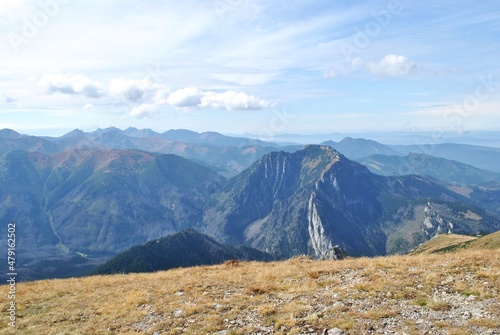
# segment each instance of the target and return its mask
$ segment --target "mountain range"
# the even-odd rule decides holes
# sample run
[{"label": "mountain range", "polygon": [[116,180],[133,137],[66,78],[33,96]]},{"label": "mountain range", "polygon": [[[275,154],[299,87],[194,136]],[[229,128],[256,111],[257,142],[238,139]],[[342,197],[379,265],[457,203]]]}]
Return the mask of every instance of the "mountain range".
[{"label": "mountain range", "polygon": [[493,183],[500,184],[500,174],[486,170],[476,168],[473,166],[455,161],[423,154],[411,153],[405,156],[377,154],[364,157],[356,160],[366,166],[374,173],[388,176],[417,174],[418,175],[426,175],[449,183],[453,183],[463,185],[484,185]]},{"label": "mountain range", "polygon": [[416,141],[418,144],[402,145],[386,145],[375,141],[359,138],[355,139],[350,137],[347,137],[338,142],[332,141],[326,141],[321,144],[330,146],[341,152],[347,157],[351,159],[356,160],[373,155],[390,155],[405,156],[412,153],[438,157],[473,166],[479,169],[500,173],[500,148],[464,144],[448,143],[429,143]]},{"label": "mountain range", "polygon": [[[244,245],[270,254],[274,259],[303,254],[326,259],[338,258],[344,251],[353,256],[371,256],[406,252],[439,233],[452,232],[465,234],[490,233],[500,229],[500,192],[496,173],[453,161],[425,156],[394,156],[394,147],[387,148],[376,142],[359,139],[344,139],[341,148],[352,156],[372,155],[375,151],[384,155],[366,163],[371,169],[378,168],[378,175],[328,145],[288,146],[208,132],[202,134],[181,130],[169,131],[161,134],[148,130],[110,128],[88,133],[77,130],[55,139],[22,135],[10,130],[0,130],[0,219],[4,222],[16,221],[18,228],[19,250],[18,267],[23,280],[80,275],[129,248],[192,228],[226,245]],[[495,163],[496,148],[485,148]],[[409,176],[402,167],[411,163],[414,168]],[[0,236],[0,245],[6,245],[6,239]],[[437,170],[445,174],[431,175]],[[425,164],[412,163],[423,159]]]},{"label": "mountain range", "polygon": [[[216,132],[207,132],[199,133],[183,129],[169,130],[161,133],[148,129],[129,128],[125,130],[111,127],[88,132],[76,129],[60,137],[41,137],[22,135],[10,129],[0,130],[0,153],[5,153],[17,149],[52,154],[77,148],[100,149],[134,149],[153,153],[176,154],[206,166],[227,177],[233,177],[247,168],[263,155],[275,151],[282,151],[293,152],[302,148],[302,144],[270,142],[248,138],[222,135]],[[327,141],[320,143],[333,147],[350,159],[357,160],[373,155],[387,155],[406,156],[411,153],[432,156],[454,161],[492,172],[500,173],[500,148],[463,144],[428,143],[415,140],[417,144],[405,145],[387,145],[375,141],[359,138],[346,137],[339,142]]]},{"label": "mountain range", "polygon": [[[198,133],[186,130],[170,130],[160,134],[149,129],[142,129],[130,128],[123,130],[116,128],[108,128],[86,133],[81,130],[76,129],[60,137],[41,137],[22,135],[10,129],[0,130],[0,153],[5,153],[17,149],[31,152],[34,151],[47,154],[53,154],[74,149],[134,149],[153,153],[174,154],[181,156],[204,165],[225,176],[234,176],[250,165],[265,153],[281,148],[279,144],[252,139],[225,136],[215,132]],[[301,147],[300,145],[292,145],[285,149],[294,151]]]}]

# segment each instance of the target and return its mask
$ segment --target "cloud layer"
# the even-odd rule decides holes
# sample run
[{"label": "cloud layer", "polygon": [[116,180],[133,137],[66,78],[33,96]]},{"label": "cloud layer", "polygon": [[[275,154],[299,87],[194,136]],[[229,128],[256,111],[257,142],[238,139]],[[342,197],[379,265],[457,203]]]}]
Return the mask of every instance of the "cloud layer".
[{"label": "cloud layer", "polygon": [[[0,109],[3,123],[24,124],[27,111],[33,117],[29,120],[39,126],[90,127],[106,124],[142,127],[173,127],[234,132],[237,124],[243,132],[259,132],[262,127],[269,127],[271,113],[244,112],[274,107],[279,100],[280,106],[297,115],[296,130],[289,127],[282,132],[300,131],[328,132],[354,129],[373,129],[381,125],[396,129],[410,121],[430,127],[437,126],[434,118],[411,120],[409,104],[429,101],[459,103],[472,93],[482,78],[492,77],[495,83],[500,82],[499,58],[500,12],[494,2],[448,1],[356,1],[340,5],[334,1],[304,1],[168,0],[118,1],[6,0],[0,3]],[[377,114],[378,119],[359,118],[350,124],[323,121],[349,113],[353,115]],[[491,129],[500,116],[493,120],[484,118],[475,122]],[[9,38],[13,33],[24,40],[15,51]],[[500,84],[491,84],[495,91],[490,99],[497,98]],[[227,118],[226,126],[216,118],[221,115]],[[425,97],[414,92],[430,92]],[[219,111],[244,111],[223,114]],[[72,117],[62,118],[64,112]]]},{"label": "cloud layer", "polygon": [[337,70],[328,66],[323,74],[323,78],[331,78],[339,76],[348,76],[357,71],[364,70],[374,75],[385,77],[406,77],[420,73],[427,73],[431,74],[435,72],[429,71],[418,65],[407,57],[402,55],[392,54],[388,54],[378,61],[366,61],[359,57],[354,58],[348,63],[345,66],[342,70]]},{"label": "cloud layer", "polygon": [[416,68],[417,68],[416,64],[407,57],[400,55],[393,54],[389,54],[384,57],[378,62],[367,62],[366,65],[370,72],[374,74],[383,76],[402,77],[407,76],[415,72]]},{"label": "cloud layer", "polygon": [[202,91],[195,87],[188,88],[180,89],[171,93],[167,99],[167,103],[178,108],[190,108],[194,107],[198,108],[221,109],[230,111],[235,110],[259,110],[274,107],[276,104],[272,102],[261,99],[243,92],[238,92],[229,90],[221,93],[209,91]]},{"label": "cloud layer", "polygon": [[[230,90],[219,92],[204,90],[193,87],[182,88],[172,91],[166,86],[155,82],[149,78],[138,80],[116,79],[112,80],[107,90],[104,89],[104,85],[83,75],[77,74],[69,74],[49,73],[42,76],[38,83],[38,87],[45,93],[50,95],[56,93],[71,95],[79,95],[91,98],[98,98],[107,97],[113,99],[116,104],[129,106],[129,115],[139,118],[150,117],[159,112],[161,106],[169,106],[184,110],[196,108],[233,111],[234,110],[259,110],[274,107],[275,103],[246,93]],[[86,104],[84,109],[91,109],[92,104]]]},{"label": "cloud layer", "polygon": [[105,93],[102,86],[99,82],[94,81],[85,76],[77,74],[64,74],[48,73],[43,76],[38,83],[38,85],[45,93],[50,94],[59,93],[73,95],[80,95],[92,98],[101,98]]}]

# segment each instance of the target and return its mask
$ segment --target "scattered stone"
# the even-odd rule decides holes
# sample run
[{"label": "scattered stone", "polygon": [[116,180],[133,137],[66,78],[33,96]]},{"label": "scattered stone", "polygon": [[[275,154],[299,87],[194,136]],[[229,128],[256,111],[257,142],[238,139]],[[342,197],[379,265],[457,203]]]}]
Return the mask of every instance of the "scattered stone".
[{"label": "scattered stone", "polygon": [[453,276],[449,275],[451,276],[448,276],[445,280],[441,282],[441,285],[447,285],[453,282],[454,280]]},{"label": "scattered stone", "polygon": [[326,328],[323,332],[323,335],[345,335],[345,331],[339,328],[332,328],[334,329],[326,330]]}]

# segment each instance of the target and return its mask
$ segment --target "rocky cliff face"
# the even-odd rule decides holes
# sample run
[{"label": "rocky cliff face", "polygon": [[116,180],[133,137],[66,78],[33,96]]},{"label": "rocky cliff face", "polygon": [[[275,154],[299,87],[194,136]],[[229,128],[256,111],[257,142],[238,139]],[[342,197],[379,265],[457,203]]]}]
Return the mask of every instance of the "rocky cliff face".
[{"label": "rocky cliff face", "polygon": [[[493,231],[499,227],[495,217],[485,213],[481,220],[473,221],[464,219],[461,211],[474,206],[462,204],[466,199],[428,178],[415,176],[399,177],[384,177],[372,174],[367,168],[346,158],[329,146],[307,146],[302,150],[292,153],[279,152],[266,155],[252,166],[230,181],[222,191],[214,195],[204,213],[200,229],[224,241],[247,244],[280,257],[287,257],[299,254],[305,254],[324,259],[336,258],[336,246],[355,256],[366,255],[371,256],[404,251],[437,234],[459,229],[472,232],[480,227]],[[458,211],[457,203],[464,207]]]}]

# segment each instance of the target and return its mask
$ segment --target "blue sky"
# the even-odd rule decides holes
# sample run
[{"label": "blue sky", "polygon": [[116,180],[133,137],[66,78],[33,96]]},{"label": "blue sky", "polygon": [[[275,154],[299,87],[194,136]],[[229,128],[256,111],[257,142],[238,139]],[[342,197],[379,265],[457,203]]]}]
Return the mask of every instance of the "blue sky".
[{"label": "blue sky", "polygon": [[124,129],[130,126],[161,131],[180,128],[238,134],[251,133],[268,138],[281,133],[347,133],[389,131],[407,132],[422,131],[449,131],[458,133],[481,130],[500,130],[500,3],[496,1],[451,0],[328,1],[193,0],[177,1],[143,0],[11,0],[0,2],[0,128],[11,128],[24,133],[43,135],[60,135],[74,128],[90,130],[112,126]]}]

